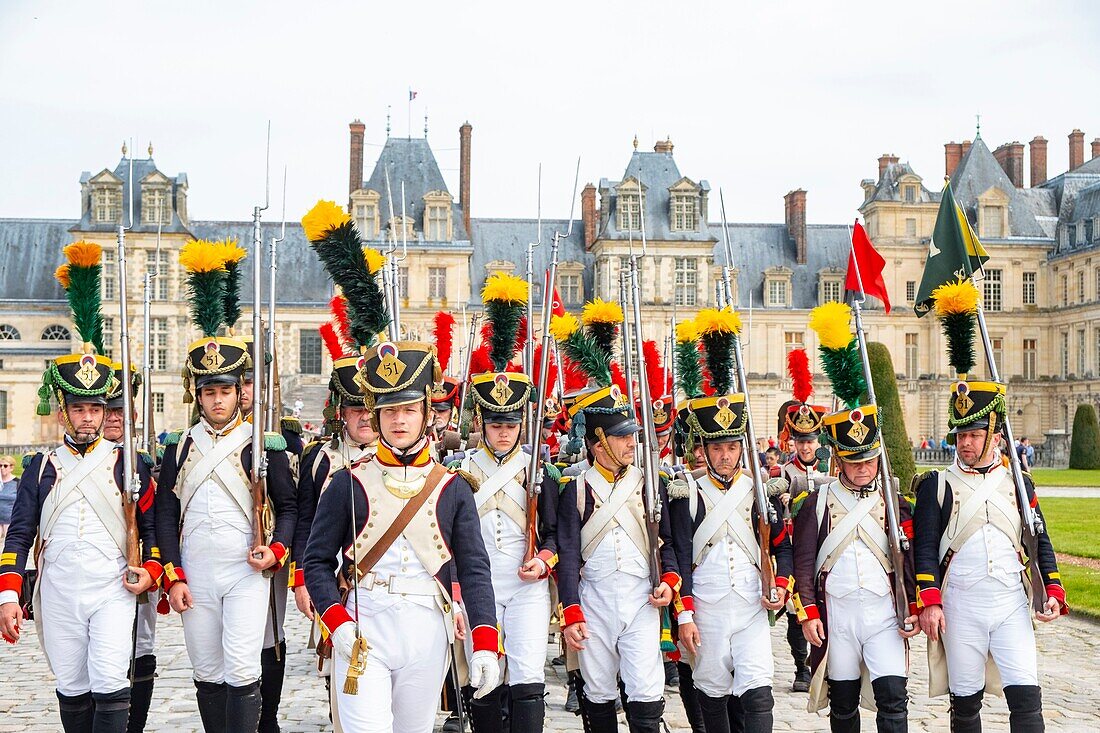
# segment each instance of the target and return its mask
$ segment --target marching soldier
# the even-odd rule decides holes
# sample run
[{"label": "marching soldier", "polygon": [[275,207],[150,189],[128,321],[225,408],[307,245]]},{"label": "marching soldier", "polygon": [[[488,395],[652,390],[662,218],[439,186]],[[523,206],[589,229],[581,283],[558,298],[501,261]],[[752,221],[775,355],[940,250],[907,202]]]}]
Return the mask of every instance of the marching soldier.
[{"label": "marching soldier", "polygon": [[[279,569],[288,559],[295,526],[296,506],[285,442],[279,434],[264,434],[260,441],[268,466],[266,488],[251,485],[250,476],[254,460],[253,431],[261,428],[243,419],[240,408],[241,379],[248,357],[245,343],[235,338],[213,336],[226,320],[226,311],[204,293],[218,293],[217,282],[225,276],[225,262],[211,243],[190,241],[181,252],[180,261],[188,271],[193,316],[204,337],[189,345],[185,373],[186,400],[197,402],[197,421],[189,429],[169,434],[159,480],[157,536],[162,548],[171,607],[182,615],[185,641],[193,670],[200,716],[206,731],[256,730],[260,714],[261,656],[269,605],[269,582],[262,571]],[[273,535],[269,544],[264,536],[264,504],[269,502],[275,514]]]},{"label": "marching soldier", "polygon": [[[692,675],[707,733],[723,733],[739,722],[731,719],[730,700],[738,697],[745,732],[752,733],[771,731],[773,720],[772,680],[774,669],[770,639],[769,613],[784,607],[792,567],[790,543],[781,520],[770,523],[757,504],[752,476],[743,471],[745,434],[748,422],[744,395],[731,390],[732,338],[736,330],[731,313],[711,311],[705,316],[711,328],[702,333],[714,396],[702,397],[694,385],[684,389],[689,397],[686,420],[690,432],[701,442],[706,475],[698,480],[689,474],[676,486],[669,509],[678,564],[684,572],[680,592],[683,610],[678,613],[679,641],[693,658]],[[773,557],[777,568],[774,581],[778,594],[774,602],[764,593],[765,573],[771,573]],[[768,536],[762,535],[760,524],[769,526]]]},{"label": "marching soldier", "polygon": [[[529,487],[530,449],[521,445],[525,413],[534,397],[534,388],[529,375],[505,371],[515,352],[516,335],[524,305],[521,299],[510,300],[507,291],[526,293],[526,282],[513,276],[497,273],[488,279],[481,297],[491,314],[507,314],[493,322],[491,361],[496,371],[472,376],[471,387],[475,414],[482,429],[481,444],[461,461],[460,468],[475,479],[474,501],[480,518],[481,534],[490,559],[497,618],[501,627],[504,650],[503,672],[508,681],[507,709],[512,730],[538,732],[544,727],[546,638],[551,616],[549,576],[557,562],[555,517],[560,473],[551,464],[543,464],[538,488]],[[490,733],[503,731],[501,687],[471,704],[471,716],[475,733]]]},{"label": "marching soldier", "polygon": [[[64,430],[63,444],[50,451],[33,455],[22,476],[0,565],[0,634],[13,645],[20,639],[23,616],[20,600],[28,557],[37,537],[36,565],[38,569],[33,604],[37,632],[56,682],[62,725],[66,733],[121,733],[126,730],[131,691],[128,675],[132,656],[132,624],[136,611],[136,596],[152,588],[162,573],[155,542],[153,505],[155,491],[146,462],[136,461],[140,494],[135,502],[124,498],[130,490],[130,475],[117,444],[102,437],[107,393],[114,390],[115,377],[109,360],[95,352],[103,352],[99,308],[101,247],[79,241],[64,248],[68,264],[59,269],[58,278],[69,294],[75,323],[84,343],[83,352],[52,359],[43,375],[38,415],[49,416],[51,395],[58,402],[58,422]],[[84,300],[79,293],[95,293]]]},{"label": "marching soldier", "polygon": [[[1021,494],[1041,521],[1042,515],[1031,477],[1024,473],[1020,487],[1002,461],[1002,440],[1006,425],[1005,384],[965,379],[974,364],[973,337],[979,294],[971,280],[943,284],[931,293],[948,341],[948,355],[959,380],[951,387],[948,442],[955,446],[955,459],[946,470],[929,472],[920,479],[914,516],[916,581],[921,605],[920,626],[929,638],[930,695],[951,694],[951,730],[957,733],[980,731],[983,693],[1003,689],[1010,713],[1010,731],[1021,733],[1044,730],[1031,608],[1034,603],[1036,620],[1047,623],[1069,612],[1050,537],[1042,531],[1030,551],[1024,545],[1026,507],[1021,505]],[[1033,595],[1045,592],[1045,604]]]},{"label": "marching soldier", "polygon": [[[454,635],[452,582],[461,583],[473,650],[469,663],[469,679],[479,698],[495,688],[499,679],[498,638],[490,572],[470,483],[434,462],[427,435],[431,388],[438,377],[432,346],[414,342],[384,342],[359,357],[360,370],[356,383],[367,385],[365,397],[380,435],[377,454],[339,471],[319,500],[317,514],[326,520],[314,523],[304,561],[306,586],[332,644],[334,719],[343,730],[368,732],[389,730],[427,733],[433,727],[436,699],[441,688]],[[342,599],[337,577],[349,583],[351,591]]]},{"label": "marching soldier", "polygon": [[[805,488],[795,500],[795,529],[794,538],[796,605],[801,609],[803,635],[814,647],[809,659],[814,675],[809,708],[812,713],[829,705],[831,731],[852,732],[860,730],[859,707],[864,674],[869,679],[877,711],[877,730],[881,733],[901,733],[907,730],[908,639],[918,633],[915,603],[909,604],[910,615],[905,621],[910,631],[899,629],[891,574],[903,572],[909,599],[915,597],[911,554],[905,555],[906,567],[895,570],[890,554],[885,500],[878,481],[882,439],[874,405],[860,405],[825,416],[824,424],[841,472],[834,480]],[[901,527],[911,535],[910,503],[901,501],[897,512]]]},{"label": "marching soldier", "polygon": [[662,512],[658,528],[650,527],[644,498],[646,481],[658,482],[657,499],[664,503],[663,481],[657,476],[646,477],[635,464],[637,424],[633,406],[617,385],[611,384],[609,348],[602,348],[592,334],[622,320],[621,308],[598,301],[586,306],[584,332],[572,316],[557,317],[551,327],[563,353],[576,363],[600,364],[597,374],[589,373],[597,386],[571,397],[568,409],[572,421],[570,443],[583,438],[592,467],[569,478],[559,498],[558,517],[559,564],[557,570],[564,638],[569,649],[577,653],[583,682],[581,710],[588,731],[603,733],[617,731],[616,700],[621,694],[616,680],[621,677],[627,698],[626,709],[633,732],[657,733],[664,711],[660,608],[669,605],[680,580],[668,528],[668,514]]},{"label": "marching soldier", "polygon": [[[819,487],[830,482],[828,450],[821,451],[825,456],[819,454],[823,418],[827,411],[824,407],[807,403],[813,391],[812,375],[809,368],[808,357],[804,349],[794,349],[788,355],[787,363],[794,399],[782,405],[779,411],[778,439],[781,445],[790,445],[791,455],[787,462],[770,470],[771,476],[781,476],[787,480],[789,488],[780,498],[784,508],[785,521],[789,530],[793,530],[790,508],[791,499],[804,493],[811,494]],[[793,604],[789,602],[786,609],[787,639],[795,665],[795,676],[792,686],[793,692],[809,692],[811,675],[807,662],[808,654],[807,642]]]}]

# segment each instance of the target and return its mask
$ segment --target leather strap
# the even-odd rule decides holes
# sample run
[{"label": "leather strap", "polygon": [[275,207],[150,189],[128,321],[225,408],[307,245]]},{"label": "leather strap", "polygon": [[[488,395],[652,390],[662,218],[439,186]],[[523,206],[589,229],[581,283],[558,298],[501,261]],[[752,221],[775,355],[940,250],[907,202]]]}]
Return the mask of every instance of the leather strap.
[{"label": "leather strap", "polygon": [[397,538],[402,533],[448,472],[442,465],[437,463],[431,469],[421,490],[409,500],[392,523],[374,545],[370,548],[365,556],[357,563],[358,579],[369,573]]}]

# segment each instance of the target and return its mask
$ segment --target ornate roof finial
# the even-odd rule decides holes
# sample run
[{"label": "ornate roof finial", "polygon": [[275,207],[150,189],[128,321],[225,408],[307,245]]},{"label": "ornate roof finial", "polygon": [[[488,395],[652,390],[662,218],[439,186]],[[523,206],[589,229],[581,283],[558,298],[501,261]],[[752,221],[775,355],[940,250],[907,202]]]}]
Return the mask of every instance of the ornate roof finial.
[{"label": "ornate roof finial", "polygon": [[426,140],[428,133],[428,117],[427,108],[425,108],[424,123],[424,136]]},{"label": "ornate roof finial", "polygon": [[386,136],[388,140],[391,130],[391,105],[387,105],[386,126]]},{"label": "ornate roof finial", "polygon": [[976,116],[976,138],[980,138],[981,120],[981,115],[979,112]]},{"label": "ornate roof finial", "polygon": [[153,146],[151,142],[150,140],[147,150],[149,158],[152,159],[153,155]]},{"label": "ornate roof finial", "polygon": [[639,148],[638,147],[639,143],[638,138],[636,133],[633,140],[633,147],[635,151]]},{"label": "ornate roof finial", "polygon": [[122,144],[121,151],[123,158],[127,155],[128,150],[127,145],[125,139]]}]

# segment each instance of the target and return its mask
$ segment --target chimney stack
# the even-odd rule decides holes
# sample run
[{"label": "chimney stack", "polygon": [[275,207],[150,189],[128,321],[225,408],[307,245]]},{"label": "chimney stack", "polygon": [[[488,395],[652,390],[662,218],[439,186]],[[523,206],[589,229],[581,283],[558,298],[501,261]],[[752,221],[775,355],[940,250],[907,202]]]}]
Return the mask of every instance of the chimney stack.
[{"label": "chimney stack", "polygon": [[[785,222],[791,238],[795,244],[797,264],[806,264],[806,240],[807,236],[806,215],[806,190],[798,189],[790,192],[784,197],[785,209]],[[882,158],[880,158],[880,169],[882,168],[881,163]]]},{"label": "chimney stack", "polygon": [[666,140],[656,142],[654,146],[654,152],[672,154],[673,150],[673,144],[670,138],[666,138]]},{"label": "chimney stack", "polygon": [[961,146],[962,157],[966,156],[970,149],[972,144],[970,140],[964,140]]},{"label": "chimney stack", "polygon": [[[356,118],[349,126],[350,137],[349,174],[349,195],[363,186],[364,146],[365,124]],[[350,197],[349,199],[349,214],[350,212]]]},{"label": "chimney stack", "polygon": [[1015,188],[1023,188],[1023,144],[1016,141],[999,146],[994,152],[994,156],[1012,183]]},{"label": "chimney stack", "polygon": [[945,176],[950,177],[952,176],[962,158],[962,145],[952,141],[944,145],[945,151]]},{"label": "chimney stack", "polygon": [[898,157],[892,154],[883,154],[878,159],[879,169],[878,174],[879,180],[882,180],[884,173],[889,165],[898,163]]},{"label": "chimney stack", "polygon": [[460,205],[463,212],[463,219],[467,234],[472,239],[470,219],[470,175],[472,127],[467,120],[459,129],[460,137],[460,181],[459,185]]},{"label": "chimney stack", "polygon": [[1080,130],[1075,128],[1068,136],[1069,142],[1069,169],[1072,170],[1078,167],[1084,163],[1084,133]]},{"label": "chimney stack", "polygon": [[1100,156],[1100,138],[1095,138],[1091,144],[1091,157],[1094,159]]},{"label": "chimney stack", "polygon": [[584,245],[586,250],[590,248],[597,238],[599,217],[596,205],[596,187],[591,183],[587,183],[582,192],[582,222],[584,230]]},{"label": "chimney stack", "polygon": [[1030,183],[1031,187],[1035,187],[1044,183],[1047,179],[1047,149],[1048,141],[1040,135],[1035,137],[1030,143]]}]

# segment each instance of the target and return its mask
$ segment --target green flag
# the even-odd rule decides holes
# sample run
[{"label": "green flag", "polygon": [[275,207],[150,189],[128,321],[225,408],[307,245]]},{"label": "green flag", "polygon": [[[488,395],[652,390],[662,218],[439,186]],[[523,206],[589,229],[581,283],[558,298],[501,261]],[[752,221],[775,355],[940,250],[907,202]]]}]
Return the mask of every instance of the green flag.
[{"label": "green flag", "polygon": [[990,258],[972,228],[965,214],[955,201],[948,181],[943,188],[941,203],[929,247],[929,254],[914,306],[915,314],[920,318],[933,309],[932,292],[938,287],[946,283],[968,278]]}]

